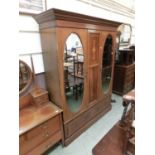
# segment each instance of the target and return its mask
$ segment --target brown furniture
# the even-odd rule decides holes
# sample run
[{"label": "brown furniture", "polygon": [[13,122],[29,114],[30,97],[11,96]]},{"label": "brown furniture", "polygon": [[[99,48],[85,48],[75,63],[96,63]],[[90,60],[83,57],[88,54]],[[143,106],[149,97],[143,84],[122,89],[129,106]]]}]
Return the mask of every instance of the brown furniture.
[{"label": "brown furniture", "polygon": [[[135,94],[134,89],[127,94],[123,96],[123,103],[124,109],[121,120],[117,123],[114,126],[96,145],[93,149],[93,151],[92,149],[93,155],[134,155],[135,153],[135,132],[134,128],[132,124],[135,118]],[[130,108],[130,109],[127,108],[131,107]]]},{"label": "brown furniture", "polygon": [[[26,95],[21,95],[19,99],[20,108],[19,115],[19,151],[20,155],[40,155],[53,145],[62,140],[63,142],[63,138],[62,117],[62,110],[52,103],[49,100],[47,91],[40,88],[36,86],[36,87],[32,88]],[[27,66],[26,63],[24,63],[26,69]],[[24,87],[20,90],[24,89],[24,91],[26,91]],[[30,71],[29,74],[33,74]],[[33,75],[29,76],[30,77]]]},{"label": "brown furniture", "polygon": [[135,50],[132,46],[131,48],[120,49],[119,52],[117,63],[117,64],[124,65],[129,65],[134,63],[135,59]]},{"label": "brown furniture", "polygon": [[119,49],[116,55],[115,65],[114,70],[114,77],[113,88],[113,92],[120,95],[124,95],[125,94],[131,90],[134,89],[135,83],[135,51],[135,46],[130,46],[129,48],[125,48],[120,50]]},{"label": "brown furniture", "polygon": [[[34,17],[39,24],[43,54],[44,64],[47,83],[50,99],[63,110],[63,120],[65,141],[65,145],[69,144],[73,140],[85,130],[93,123],[111,109],[111,99],[112,89],[115,48],[116,32],[117,28],[121,23],[111,21],[66,11],[55,9],[51,9]],[[104,72],[106,66],[109,70]]]},{"label": "brown furniture", "polygon": [[[125,139],[123,151],[124,153],[132,155],[135,155],[135,123],[134,125],[135,117],[135,90],[133,90],[131,91],[125,95],[123,97],[123,101],[124,111],[120,122],[120,126],[124,128],[125,128],[126,132],[125,133]],[[126,109],[131,108],[128,110]]]},{"label": "brown furniture", "polygon": [[114,75],[113,88],[113,92],[117,94],[123,95],[125,94],[134,88],[135,84],[135,64],[125,65],[117,65],[116,63],[114,70]]},{"label": "brown furniture", "polygon": [[20,135],[19,139],[20,151],[20,155],[38,155],[43,153],[44,152],[56,143],[60,141],[62,138],[62,125],[61,110],[53,104],[51,102],[47,102],[46,105],[37,108],[33,106],[28,107],[21,110],[20,111],[19,135]]}]

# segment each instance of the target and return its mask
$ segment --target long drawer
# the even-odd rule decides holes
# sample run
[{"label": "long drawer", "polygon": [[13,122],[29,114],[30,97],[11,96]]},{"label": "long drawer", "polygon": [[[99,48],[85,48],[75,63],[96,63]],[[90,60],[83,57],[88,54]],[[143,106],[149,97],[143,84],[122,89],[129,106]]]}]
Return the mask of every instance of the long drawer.
[{"label": "long drawer", "polygon": [[26,153],[26,155],[40,155],[47,150],[61,139],[61,132],[59,132],[61,131],[57,132],[50,137],[45,141],[39,145],[29,152]]},{"label": "long drawer", "polygon": [[58,115],[53,118],[38,126],[24,134],[20,136],[19,142],[20,144],[20,155],[23,155],[35,147],[40,144],[51,136],[51,135],[56,133],[56,132],[61,130],[60,121],[60,116]]}]

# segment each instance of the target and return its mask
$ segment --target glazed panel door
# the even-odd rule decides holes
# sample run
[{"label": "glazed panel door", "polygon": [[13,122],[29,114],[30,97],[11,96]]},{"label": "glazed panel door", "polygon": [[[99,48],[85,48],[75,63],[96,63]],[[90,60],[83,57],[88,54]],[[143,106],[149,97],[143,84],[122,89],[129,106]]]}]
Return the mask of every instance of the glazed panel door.
[{"label": "glazed panel door", "polygon": [[99,53],[100,47],[99,49],[100,41],[100,32],[88,32],[88,57],[89,61],[88,65],[89,71],[88,69],[89,79],[89,103],[95,103],[95,101],[96,101],[98,97],[99,79]]}]

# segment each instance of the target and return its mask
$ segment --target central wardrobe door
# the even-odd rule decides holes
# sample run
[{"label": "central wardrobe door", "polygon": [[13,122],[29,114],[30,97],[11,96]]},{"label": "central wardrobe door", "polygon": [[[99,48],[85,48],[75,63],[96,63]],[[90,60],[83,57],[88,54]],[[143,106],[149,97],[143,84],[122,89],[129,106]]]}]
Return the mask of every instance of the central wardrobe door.
[{"label": "central wardrobe door", "polygon": [[89,103],[96,103],[98,96],[98,88],[99,84],[98,86],[99,76],[99,47],[100,37],[100,33],[90,32],[88,34],[89,39],[88,42],[89,61]]},{"label": "central wardrobe door", "polygon": [[81,41],[79,37],[76,33],[71,33],[66,40],[65,44],[64,55],[64,85],[66,100],[69,108],[71,112],[77,112],[79,109],[82,102],[84,90],[84,77],[83,73],[84,65],[84,56],[83,47]]},{"label": "central wardrobe door", "polygon": [[113,43],[112,36],[110,35],[108,35],[105,42],[103,50],[102,61],[102,89],[105,95],[106,94],[107,94],[109,90],[112,74],[112,49]]}]

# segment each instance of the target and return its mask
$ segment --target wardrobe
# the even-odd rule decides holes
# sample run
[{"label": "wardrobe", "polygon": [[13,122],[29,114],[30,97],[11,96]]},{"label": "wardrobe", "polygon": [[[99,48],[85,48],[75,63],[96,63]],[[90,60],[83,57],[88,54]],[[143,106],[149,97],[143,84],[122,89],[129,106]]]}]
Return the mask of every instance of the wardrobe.
[{"label": "wardrobe", "polygon": [[63,124],[65,145],[67,145],[71,142],[90,126],[111,109],[111,101],[113,77],[115,51],[116,45],[115,47],[117,28],[121,23],[98,18],[67,11],[56,9],[51,9],[34,16],[39,25],[45,72],[47,85],[50,98],[51,101],[63,110]]}]

